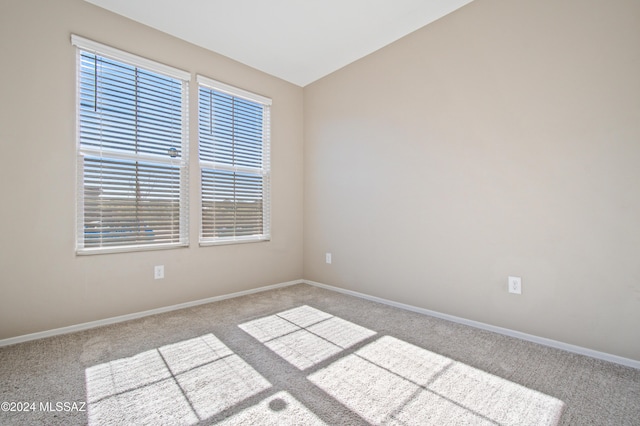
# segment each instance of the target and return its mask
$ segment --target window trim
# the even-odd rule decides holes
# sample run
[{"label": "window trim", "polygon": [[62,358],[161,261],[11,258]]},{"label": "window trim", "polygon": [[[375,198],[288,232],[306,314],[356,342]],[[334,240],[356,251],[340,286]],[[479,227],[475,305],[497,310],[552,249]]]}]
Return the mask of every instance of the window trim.
[{"label": "window trim", "polygon": [[72,33],[71,38],[72,45],[80,49],[98,54],[105,57],[129,64],[130,65],[146,69],[150,71],[167,75],[171,77],[189,82],[191,79],[191,73],[180,69],[157,62],[125,51],[73,34]]},{"label": "window trim", "polygon": [[[199,246],[211,246],[248,243],[267,242],[271,240],[271,175],[270,158],[271,136],[271,113],[272,99],[198,74],[196,78],[198,95],[198,160],[200,183],[200,190],[199,195],[200,201],[199,218],[200,224],[199,233]],[[263,199],[262,214],[263,233],[259,235],[239,236],[219,238],[211,237],[203,238],[203,203],[202,180],[202,171],[205,166],[209,169],[214,168],[227,171],[255,171],[255,169],[241,166],[231,166],[213,167],[214,163],[200,159],[200,99],[200,87],[207,89],[221,92],[234,97],[239,98],[263,105],[263,114],[262,169]]]},{"label": "window trim", "polygon": [[[77,255],[91,255],[113,253],[171,249],[189,246],[189,144],[189,85],[191,78],[191,73],[163,64],[72,34],[71,43],[76,49],[76,74],[75,78],[76,92],[75,104],[76,136],[76,146],[75,151],[77,159],[76,164],[76,222],[75,251]],[[133,156],[106,149],[90,147],[82,147],[81,142],[80,69],[80,58],[83,52],[90,53],[148,71],[182,81],[181,104],[181,144],[182,154],[179,159],[168,159],[150,154],[138,153],[135,157],[155,164],[178,165],[180,170],[179,197],[179,208],[180,222],[177,242],[149,244],[139,243],[135,244],[100,247],[84,247],[85,226],[84,211],[85,207],[84,188],[85,170],[83,166],[83,158],[87,155],[92,155],[106,153],[105,158],[119,160],[131,160]]]}]

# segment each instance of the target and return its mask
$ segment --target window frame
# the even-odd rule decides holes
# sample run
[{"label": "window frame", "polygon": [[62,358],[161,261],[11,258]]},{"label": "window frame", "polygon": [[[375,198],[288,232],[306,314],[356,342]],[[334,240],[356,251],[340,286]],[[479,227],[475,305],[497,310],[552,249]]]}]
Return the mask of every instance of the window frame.
[{"label": "window frame", "polygon": [[[189,87],[191,77],[190,73],[72,34],[71,43],[76,49],[76,97],[75,101],[76,115],[76,154],[77,158],[76,211],[76,235],[75,242],[77,255],[85,255],[167,249],[189,246]],[[181,85],[180,156],[175,158],[167,158],[158,154],[137,152],[133,154],[124,150],[108,149],[83,145],[81,137],[82,113],[81,87],[82,83],[82,56],[83,52],[127,65],[143,71],[161,75],[179,81]],[[136,167],[144,165],[150,169],[173,168],[178,170],[178,209],[179,213],[177,233],[172,233],[171,238],[177,241],[154,243],[145,242],[138,231],[133,242],[126,241],[122,244],[112,245],[101,242],[96,246],[86,247],[85,184],[86,176],[84,158],[89,155],[99,159],[96,161],[122,161],[135,162]],[[139,131],[139,122],[135,120],[134,135]],[[140,178],[136,178],[136,187],[141,184]],[[99,238],[105,238],[101,231]],[[100,221],[100,230],[104,222]],[[156,172],[149,172],[150,176]]]},{"label": "window frame", "polygon": [[[202,75],[196,75],[198,98],[198,162],[200,174],[200,209],[199,216],[200,220],[199,239],[199,246],[210,246],[271,241],[271,173],[270,162],[271,140],[271,113],[272,99],[210,78]],[[205,198],[203,192],[204,188],[203,169],[231,172],[244,172],[257,173],[258,169],[234,165],[222,165],[211,161],[203,160],[201,154],[202,149],[201,130],[201,105],[200,101],[201,89],[217,92],[239,99],[261,105],[262,109],[262,154],[261,159],[262,165],[259,170],[262,181],[262,233],[243,236],[222,237],[204,236],[204,209]]]}]

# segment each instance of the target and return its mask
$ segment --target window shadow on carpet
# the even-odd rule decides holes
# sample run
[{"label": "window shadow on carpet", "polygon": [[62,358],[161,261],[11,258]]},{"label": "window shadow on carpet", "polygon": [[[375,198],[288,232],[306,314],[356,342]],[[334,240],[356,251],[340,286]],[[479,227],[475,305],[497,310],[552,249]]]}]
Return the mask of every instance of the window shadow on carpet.
[{"label": "window shadow on carpet", "polygon": [[[308,375],[308,379],[327,394],[372,424],[422,425],[426,424],[557,425],[565,404],[560,400],[437,354],[390,336],[384,336]],[[241,328],[298,369],[306,370],[377,333],[368,329],[308,306],[297,308],[241,324]]]},{"label": "window shadow on carpet", "polygon": [[[337,406],[342,406],[368,423],[378,425],[431,425],[454,424],[505,425],[557,425],[565,404],[553,397],[493,375],[391,336],[379,336],[377,332],[309,306],[305,305],[239,324],[240,328],[285,361],[284,368],[291,368],[303,383],[310,383]],[[204,335],[90,367],[85,370],[88,424],[151,424],[194,425],[204,421],[216,421],[223,424],[325,424],[320,417],[296,398],[306,399],[293,384],[275,387],[253,367],[210,332]]]},{"label": "window shadow on carpet", "polygon": [[[88,407],[88,425],[117,424],[157,424],[192,425],[228,410],[242,402],[271,388],[271,384],[246,362],[211,333],[203,336],[154,349],[136,355],[87,368],[85,373]],[[273,424],[286,423],[286,418],[293,418],[310,424],[322,422],[287,392],[279,392],[263,400],[255,406],[227,420],[231,422],[249,420],[256,417],[263,420],[269,419]]]}]

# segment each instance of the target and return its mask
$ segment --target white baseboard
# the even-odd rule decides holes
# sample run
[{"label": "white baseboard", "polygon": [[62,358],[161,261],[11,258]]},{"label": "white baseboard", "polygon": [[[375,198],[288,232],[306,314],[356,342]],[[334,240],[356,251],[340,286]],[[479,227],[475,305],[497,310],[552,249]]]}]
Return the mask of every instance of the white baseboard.
[{"label": "white baseboard", "polygon": [[223,300],[242,296],[303,283],[303,280],[295,280],[238,292],[169,306],[120,316],[103,319],[55,329],[18,336],[0,340],[0,347],[11,345],[28,341],[70,333],[122,322],[163,313]]},{"label": "white baseboard", "polygon": [[314,286],[414,312],[435,317],[535,343],[602,360],[634,368],[640,370],[640,361],[630,359],[562,342],[483,323],[418,307],[325,284],[308,280],[295,280],[214,297],[154,309],[60,328],[18,336],[0,340],[0,347],[89,329],[136,319],[223,300],[303,283]]},{"label": "white baseboard", "polygon": [[630,359],[558,341],[487,324],[414,306],[393,301],[345,289],[308,280],[301,280],[306,284],[349,295],[410,311],[443,319],[454,322],[485,330],[558,349],[630,367],[640,370],[640,361]]}]

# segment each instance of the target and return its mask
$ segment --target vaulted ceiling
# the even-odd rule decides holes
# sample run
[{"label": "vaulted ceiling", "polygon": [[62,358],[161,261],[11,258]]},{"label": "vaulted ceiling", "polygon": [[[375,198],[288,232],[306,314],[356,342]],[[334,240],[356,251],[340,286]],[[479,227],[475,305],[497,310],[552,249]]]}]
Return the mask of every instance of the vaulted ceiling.
[{"label": "vaulted ceiling", "polygon": [[304,86],[377,50],[463,6],[473,0],[206,0],[84,0],[96,5],[230,58],[300,86]]}]

